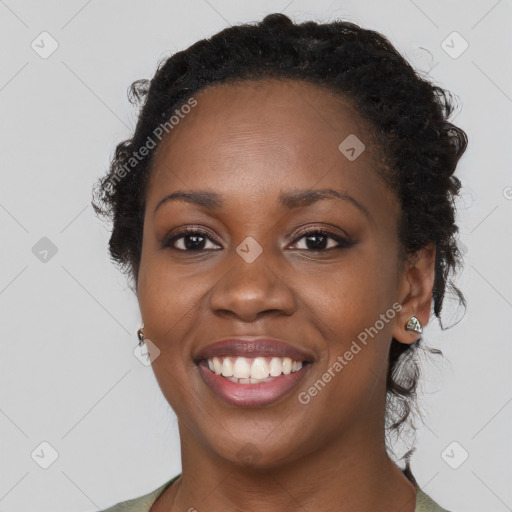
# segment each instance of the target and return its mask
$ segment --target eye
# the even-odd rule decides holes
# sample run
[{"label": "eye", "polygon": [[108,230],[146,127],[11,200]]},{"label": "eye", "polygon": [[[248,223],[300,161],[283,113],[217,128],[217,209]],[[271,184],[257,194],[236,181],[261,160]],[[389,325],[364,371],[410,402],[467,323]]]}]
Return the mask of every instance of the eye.
[{"label": "eye", "polygon": [[[306,239],[305,243],[306,247],[298,248],[301,250],[308,250],[311,252],[321,252],[332,249],[345,248],[350,247],[354,243],[329,230],[322,228],[315,228],[301,232],[299,237],[295,240],[294,244],[303,239]],[[335,242],[334,246],[329,246],[328,239]]]},{"label": "eye", "polygon": [[[186,252],[198,252],[206,250],[211,250],[211,248],[205,247],[205,243],[214,241],[214,237],[205,231],[193,228],[185,228],[174,235],[168,238],[163,241],[163,247],[170,247],[170,248]],[[176,242],[181,242],[178,244],[182,247],[176,247]]]},{"label": "eye", "polygon": [[[211,234],[205,231],[195,228],[188,227],[165,239],[162,244],[165,248],[170,248],[184,252],[198,252],[210,250],[218,250],[219,248],[215,249],[215,244],[220,245]],[[301,232],[299,237],[295,239],[293,245],[304,238],[306,247],[298,248],[300,250],[305,250],[309,252],[324,252],[331,249],[344,248],[352,246],[353,242],[329,230],[322,228],[316,228],[307,230]],[[329,246],[328,239],[335,242],[334,246]],[[207,247],[209,241],[214,247]]]}]

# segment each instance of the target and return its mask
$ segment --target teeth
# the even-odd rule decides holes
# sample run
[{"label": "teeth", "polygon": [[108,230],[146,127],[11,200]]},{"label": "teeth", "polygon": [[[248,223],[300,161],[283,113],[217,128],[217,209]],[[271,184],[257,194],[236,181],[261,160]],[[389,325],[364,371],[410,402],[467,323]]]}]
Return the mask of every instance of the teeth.
[{"label": "teeth", "polygon": [[222,366],[220,361],[218,357],[214,357],[213,360],[214,372],[217,374],[221,374],[222,370]]},{"label": "teeth", "polygon": [[257,357],[253,362],[250,371],[250,377],[254,379],[263,379],[269,377],[269,365],[263,357]]},{"label": "teeth", "polygon": [[284,357],[282,366],[283,368],[283,373],[286,375],[291,373],[292,367],[292,360],[289,358],[285,358]]},{"label": "teeth", "polygon": [[233,376],[237,378],[249,378],[251,373],[251,366],[248,360],[242,357],[235,358],[235,361],[233,367]]},{"label": "teeth", "polygon": [[234,377],[225,377],[229,380],[236,383],[242,383],[244,384],[249,383],[253,384],[256,383],[269,382],[275,379],[273,377],[269,377],[264,379],[256,379],[250,378],[238,379]]},{"label": "teeth", "polygon": [[243,383],[250,383],[267,382],[282,374],[287,375],[301,369],[303,365],[303,361],[295,361],[288,357],[281,358],[277,357],[268,358],[262,357],[251,358],[239,357],[218,357],[216,356],[207,360],[209,369],[217,374],[225,377],[234,382]]},{"label": "teeth", "polygon": [[270,375],[273,376],[279,376],[282,372],[282,364],[281,359],[275,357],[271,359],[270,364]]},{"label": "teeth", "polygon": [[222,371],[222,375],[226,377],[228,377],[233,376],[233,372],[234,372],[232,361],[230,357],[225,357],[223,358]]}]

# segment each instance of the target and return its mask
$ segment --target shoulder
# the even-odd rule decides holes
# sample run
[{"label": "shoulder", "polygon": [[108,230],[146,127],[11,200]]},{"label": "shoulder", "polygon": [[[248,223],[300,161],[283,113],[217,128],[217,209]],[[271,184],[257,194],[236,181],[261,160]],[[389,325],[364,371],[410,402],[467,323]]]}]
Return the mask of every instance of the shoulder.
[{"label": "shoulder", "polygon": [[426,494],[422,490],[418,488],[417,491],[417,495],[415,512],[450,512],[443,508],[434,501]]},{"label": "shoulder", "polygon": [[103,512],[148,512],[155,501],[171,483],[175,481],[180,475],[178,475],[166,482],[153,491],[143,496],[118,503],[109,508],[102,511]]}]

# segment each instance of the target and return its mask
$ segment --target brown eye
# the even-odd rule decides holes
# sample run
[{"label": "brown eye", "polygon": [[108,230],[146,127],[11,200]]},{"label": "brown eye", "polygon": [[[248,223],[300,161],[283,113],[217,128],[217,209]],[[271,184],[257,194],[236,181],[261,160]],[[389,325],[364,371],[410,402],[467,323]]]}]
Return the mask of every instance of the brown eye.
[{"label": "brown eye", "polygon": [[[165,239],[162,244],[163,247],[185,252],[197,252],[214,250],[218,250],[219,247],[215,248],[215,244],[220,245],[210,234],[203,230],[191,228],[186,228]],[[303,239],[305,240],[305,247],[300,247],[297,249],[312,252],[323,252],[334,249],[347,248],[355,244],[354,243],[332,231],[320,228],[305,230],[295,240],[294,244]],[[209,242],[211,246],[207,247]]]},{"label": "brown eye", "polygon": [[[298,250],[307,250],[315,252],[321,252],[333,249],[344,248],[350,247],[353,243],[346,239],[331,231],[324,229],[315,228],[301,233],[294,243],[295,244],[300,240],[305,239],[305,243],[306,247],[300,248]],[[335,242],[334,245],[329,246],[329,239]]]},{"label": "brown eye", "polygon": [[[162,245],[164,247],[186,252],[197,252],[207,250],[212,250],[212,249],[204,246],[209,242],[214,242],[212,237],[209,233],[197,229],[187,228],[182,230],[170,237],[165,239]],[[181,247],[176,247],[176,242],[180,242]]]}]

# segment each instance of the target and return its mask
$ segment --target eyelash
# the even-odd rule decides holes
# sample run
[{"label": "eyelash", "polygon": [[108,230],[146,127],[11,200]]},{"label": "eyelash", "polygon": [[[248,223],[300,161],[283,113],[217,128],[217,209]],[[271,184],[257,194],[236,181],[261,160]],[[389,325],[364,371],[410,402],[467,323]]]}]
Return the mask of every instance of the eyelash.
[{"label": "eyelash", "polygon": [[[297,249],[303,251],[317,253],[323,253],[335,249],[341,249],[350,247],[355,244],[349,240],[344,238],[333,232],[324,228],[313,228],[299,232],[293,243],[295,243],[305,237],[315,235],[322,235],[335,240],[339,246],[323,249]],[[199,249],[195,250],[179,249],[172,246],[176,241],[188,235],[199,235],[215,243],[220,244],[217,240],[208,233],[200,229],[192,228],[185,228],[175,234],[171,237],[163,240],[163,248],[170,248],[182,252],[199,253],[219,249]]]}]

